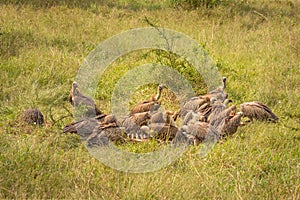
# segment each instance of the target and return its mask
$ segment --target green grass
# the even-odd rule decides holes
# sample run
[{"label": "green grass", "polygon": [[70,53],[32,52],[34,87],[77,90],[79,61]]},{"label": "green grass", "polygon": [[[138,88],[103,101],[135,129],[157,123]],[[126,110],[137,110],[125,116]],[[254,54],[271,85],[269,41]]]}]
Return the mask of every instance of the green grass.
[{"label": "green grass", "polygon": [[[77,198],[130,199],[300,199],[300,72],[299,68],[300,58],[300,3],[296,1],[274,1],[254,0],[241,3],[226,3],[212,9],[202,8],[186,10],[172,6],[169,1],[115,1],[99,3],[95,1],[48,1],[7,0],[0,2],[0,135],[0,198]],[[76,135],[62,134],[61,128],[72,121],[71,113],[72,109],[67,100],[70,87],[84,58],[103,40],[128,29],[150,26],[145,22],[145,16],[156,25],[185,33],[205,47],[215,61],[221,74],[228,77],[228,93],[237,105],[246,101],[259,100],[269,105],[280,118],[280,122],[276,124],[255,122],[249,126],[241,127],[235,135],[215,145],[214,149],[205,158],[200,158],[197,153],[198,147],[192,147],[181,157],[170,165],[156,172],[141,174],[134,174],[117,171],[107,167],[91,156]],[[99,82],[96,96],[97,105],[106,112],[110,111],[110,99],[114,84],[129,70],[136,66],[150,62],[159,62],[159,57],[153,53],[137,52],[115,61]],[[47,125],[41,128],[20,125],[16,121],[23,110],[30,107],[37,107],[45,114]],[[156,149],[158,144],[154,141],[142,144],[126,144],[120,148],[135,152],[144,152]],[[194,73],[184,66],[181,73],[188,77],[197,93],[203,93],[206,86],[201,84],[201,79],[189,75]],[[148,97],[156,91],[155,86],[139,89],[132,98],[132,103]],[[177,109],[178,105],[171,91],[164,91],[162,104],[171,109]]]}]

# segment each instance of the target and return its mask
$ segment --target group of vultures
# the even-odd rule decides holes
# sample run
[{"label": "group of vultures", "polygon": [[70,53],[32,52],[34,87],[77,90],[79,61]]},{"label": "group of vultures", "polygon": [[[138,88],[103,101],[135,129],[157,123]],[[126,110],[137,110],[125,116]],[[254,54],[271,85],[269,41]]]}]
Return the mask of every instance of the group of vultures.
[{"label": "group of vultures", "polygon": [[[225,91],[226,87],[226,78],[222,77],[222,86],[203,95],[193,97],[186,101],[179,111],[171,111],[160,109],[161,103],[162,90],[166,88],[164,85],[159,85],[156,93],[150,98],[135,105],[126,116],[118,118],[113,114],[105,114],[97,107],[93,99],[81,93],[77,83],[73,81],[68,100],[74,108],[74,113],[77,113],[76,121],[63,127],[63,133],[75,133],[81,136],[81,139],[86,141],[89,147],[106,146],[111,142],[120,143],[134,141],[142,142],[150,139],[154,139],[163,142],[172,142],[172,140],[179,139],[189,145],[197,145],[203,142],[209,137],[213,136],[216,140],[220,140],[235,133],[239,127],[256,120],[277,122],[279,118],[275,115],[267,105],[257,101],[244,103],[240,105],[239,112],[236,105],[232,104],[232,100],[228,99],[228,95]],[[24,118],[28,123],[33,122],[37,124],[44,124],[42,114],[37,109],[30,109],[25,111]],[[181,117],[180,126],[175,122]],[[240,120],[243,118],[249,118],[246,120]]]}]

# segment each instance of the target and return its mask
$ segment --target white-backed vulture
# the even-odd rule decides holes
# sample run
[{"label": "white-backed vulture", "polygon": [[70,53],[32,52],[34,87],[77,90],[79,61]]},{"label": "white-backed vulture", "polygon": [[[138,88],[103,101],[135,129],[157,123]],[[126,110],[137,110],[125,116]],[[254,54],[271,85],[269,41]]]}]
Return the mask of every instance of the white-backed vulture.
[{"label": "white-backed vulture", "polygon": [[67,133],[67,132],[71,133],[75,133],[81,136],[81,137],[84,141],[89,135],[91,135],[95,127],[100,126],[99,121],[93,118],[84,118],[86,119],[81,119],[77,121],[65,126],[63,129],[63,133]]},{"label": "white-backed vulture", "polygon": [[210,102],[208,103],[206,103],[201,106],[200,107],[200,108],[196,110],[196,113],[199,113],[202,117],[203,115],[203,120],[201,121],[206,121],[207,123],[209,115],[211,114],[212,106]]},{"label": "white-backed vulture", "polygon": [[189,123],[193,123],[199,121],[203,122],[207,120],[205,118],[201,113],[197,112],[197,113],[193,111],[189,111],[185,116],[183,120],[183,125],[187,125]]},{"label": "white-backed vulture", "polygon": [[163,123],[153,123],[146,126],[142,126],[141,129],[142,133],[150,138],[154,138],[159,140],[162,141],[170,141],[174,139],[178,131],[178,129],[176,126],[170,125]]},{"label": "white-backed vulture", "polygon": [[219,126],[223,119],[230,116],[234,116],[236,113],[236,105],[233,105],[229,107],[224,110],[211,119],[210,124],[216,128]]},{"label": "white-backed vulture", "polygon": [[19,119],[23,122],[28,123],[26,124],[39,125],[43,125],[44,123],[44,119],[43,115],[41,111],[35,108],[31,109],[28,109],[24,111],[21,115],[21,119]]},{"label": "white-backed vulture", "polygon": [[206,105],[206,106],[210,103],[211,99],[215,99],[221,102],[223,102],[227,99],[228,95],[228,94],[224,92],[224,91],[226,87],[226,77],[223,77],[222,80],[223,85],[220,87],[216,89],[211,91],[207,94],[199,96],[193,97],[188,101],[184,104],[181,110],[182,111],[181,114],[183,118],[184,118],[187,113],[191,110],[195,112],[200,109],[202,105]]},{"label": "white-backed vulture", "polygon": [[214,142],[218,140],[219,139],[219,135],[215,128],[206,122],[197,122],[195,123],[191,123],[187,125],[185,125],[181,128],[184,130],[185,134],[194,136],[194,145],[198,145],[203,142],[205,141],[210,142]]},{"label": "white-backed vulture", "polygon": [[149,120],[151,116],[150,116],[149,112],[145,112],[141,113],[136,113],[132,115],[128,116],[126,116],[123,118],[122,127],[124,127],[126,134],[131,138],[137,137],[135,136],[138,135],[140,131],[140,127],[144,125],[147,125]]},{"label": "white-backed vulture", "polygon": [[252,102],[247,102],[240,105],[240,108],[243,113],[244,117],[248,117],[252,122],[253,120],[254,119],[264,121],[270,120],[274,122],[277,122],[279,119],[271,110],[268,106],[260,102],[256,101]]},{"label": "white-backed vulture", "polygon": [[215,98],[220,101],[222,101],[220,102],[226,101],[224,100],[228,98],[228,94],[226,92],[225,94],[226,84],[226,77],[222,77],[222,86],[218,88],[216,88],[216,89],[209,92],[208,94],[210,98]]},{"label": "white-backed vulture", "polygon": [[79,90],[77,82],[74,81],[72,84],[72,88],[69,96],[69,100],[73,107],[79,108],[78,109],[80,113],[81,111],[80,116],[82,115],[84,117],[94,117],[98,115],[101,115],[102,113],[97,107],[93,99],[82,94]]},{"label": "white-backed vulture", "polygon": [[227,81],[226,77],[222,77],[222,86],[218,88],[216,88],[216,89],[209,92],[209,94],[213,94],[220,93],[224,92],[224,91],[226,88],[226,79]]},{"label": "white-backed vulture", "polygon": [[143,101],[137,104],[131,109],[130,114],[140,113],[142,112],[155,111],[159,109],[161,102],[159,100],[161,96],[162,90],[167,87],[160,85],[159,85],[157,90],[157,94],[153,95],[150,99]]},{"label": "white-backed vulture", "polygon": [[166,110],[165,112],[159,111],[151,112],[151,116],[149,122],[150,123],[164,123],[174,125],[178,115],[178,112],[173,112]]},{"label": "white-backed vulture", "polygon": [[130,115],[132,115],[138,113],[147,112],[152,111],[150,112],[156,111],[158,110],[160,106],[160,102],[150,101],[148,102],[143,103],[145,102],[143,102],[138,104],[133,107],[130,113]]},{"label": "white-backed vulture", "polygon": [[225,103],[223,103],[219,101],[214,98],[212,98],[211,101],[212,106],[211,110],[211,114],[209,116],[207,121],[211,123],[212,124],[214,124],[216,120],[217,122],[218,120],[218,115],[227,108],[229,103],[233,101],[229,99],[227,99],[223,102]]},{"label": "white-backed vulture", "polygon": [[121,143],[125,142],[126,135],[123,130],[119,127],[113,124],[107,124],[106,127],[103,127],[99,126],[95,127],[92,133],[87,139],[87,143],[88,147],[99,146],[105,146],[109,144],[109,142]]},{"label": "white-backed vulture", "polygon": [[181,116],[184,118],[186,114],[190,111],[192,111],[196,112],[196,110],[200,108],[203,104],[210,102],[210,98],[206,96],[204,97],[198,96],[200,97],[194,97],[192,98],[183,105],[181,111]]},{"label": "white-backed vulture", "polygon": [[218,128],[218,130],[220,134],[222,137],[225,136],[231,135],[235,133],[240,125],[241,119],[242,115],[243,117],[243,112],[239,112],[233,116],[228,116],[223,119]]},{"label": "white-backed vulture", "polygon": [[159,100],[161,96],[162,90],[166,88],[164,85],[159,85],[157,89],[157,94],[154,95],[150,97],[151,98],[147,101],[158,101]]}]

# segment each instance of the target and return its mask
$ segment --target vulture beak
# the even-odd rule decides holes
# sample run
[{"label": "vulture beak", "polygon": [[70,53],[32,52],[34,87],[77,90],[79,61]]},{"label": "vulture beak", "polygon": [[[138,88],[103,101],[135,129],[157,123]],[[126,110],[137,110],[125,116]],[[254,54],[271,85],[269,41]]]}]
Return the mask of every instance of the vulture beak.
[{"label": "vulture beak", "polygon": [[77,88],[78,86],[78,84],[75,80],[72,84],[74,88]]},{"label": "vulture beak", "polygon": [[168,88],[164,85],[160,84],[159,87],[160,90]]}]

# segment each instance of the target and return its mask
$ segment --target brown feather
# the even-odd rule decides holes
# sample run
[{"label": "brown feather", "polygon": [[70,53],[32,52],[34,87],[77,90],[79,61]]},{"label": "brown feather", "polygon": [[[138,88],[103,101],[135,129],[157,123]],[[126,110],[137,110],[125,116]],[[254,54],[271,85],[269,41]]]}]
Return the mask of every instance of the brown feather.
[{"label": "brown feather", "polygon": [[256,102],[247,102],[240,105],[241,110],[244,114],[244,116],[250,118],[251,122],[254,119],[262,121],[273,120],[271,121],[277,122],[279,119],[271,110],[269,107],[264,104],[260,102],[254,101]]},{"label": "brown feather", "polygon": [[88,118],[86,119],[82,119],[78,121],[77,121],[65,126],[63,129],[63,133],[67,133],[67,132],[71,133],[75,133],[81,136],[83,140],[84,139],[85,139],[90,135],[91,135],[93,131],[96,126],[99,126],[99,121],[92,118]]},{"label": "brown feather", "polygon": [[117,143],[121,143],[125,142],[126,135],[123,130],[122,131],[119,127],[109,126],[111,127],[101,128],[99,125],[97,128],[96,126],[92,133],[87,139],[88,148],[89,147],[101,146],[105,146],[109,144],[109,141]]},{"label": "brown feather", "polygon": [[210,102],[210,98],[205,96],[206,97],[198,96],[199,97],[194,97],[192,98],[184,104],[181,110],[181,113],[184,118],[185,116],[189,111],[193,111],[196,112],[196,110],[200,108],[203,105]]},{"label": "brown feather", "polygon": [[122,123],[122,125],[125,129],[126,133],[129,134],[133,133],[133,134],[137,133],[140,129],[141,126],[148,124],[149,118],[150,120],[150,116],[149,112],[145,112],[141,113],[136,113],[132,115],[128,116],[125,117]]},{"label": "brown feather", "polygon": [[78,85],[75,81],[74,83],[73,81],[72,86],[69,96],[69,100],[73,107],[77,107],[85,109],[84,110],[84,112],[80,113],[80,116],[78,117],[93,117],[97,115],[101,115],[102,113],[96,105],[93,99],[84,95],[79,91]]},{"label": "brown feather", "polygon": [[154,124],[149,124],[150,131],[151,130],[152,130],[154,134],[153,136],[156,140],[157,139],[165,141],[170,141],[174,139],[178,131],[178,128],[176,126],[170,125],[163,123],[152,123]]},{"label": "brown feather", "polygon": [[145,103],[143,102],[138,104],[133,107],[130,113],[130,115],[137,113],[147,112],[150,111],[154,111],[158,109],[160,105],[159,103],[154,101],[149,101],[151,102],[145,102]]},{"label": "brown feather", "polygon": [[222,120],[222,121],[219,127],[218,126],[218,131],[220,131],[221,136],[230,135],[235,134],[239,126],[241,121],[242,113],[239,113],[233,116],[228,116]]}]

